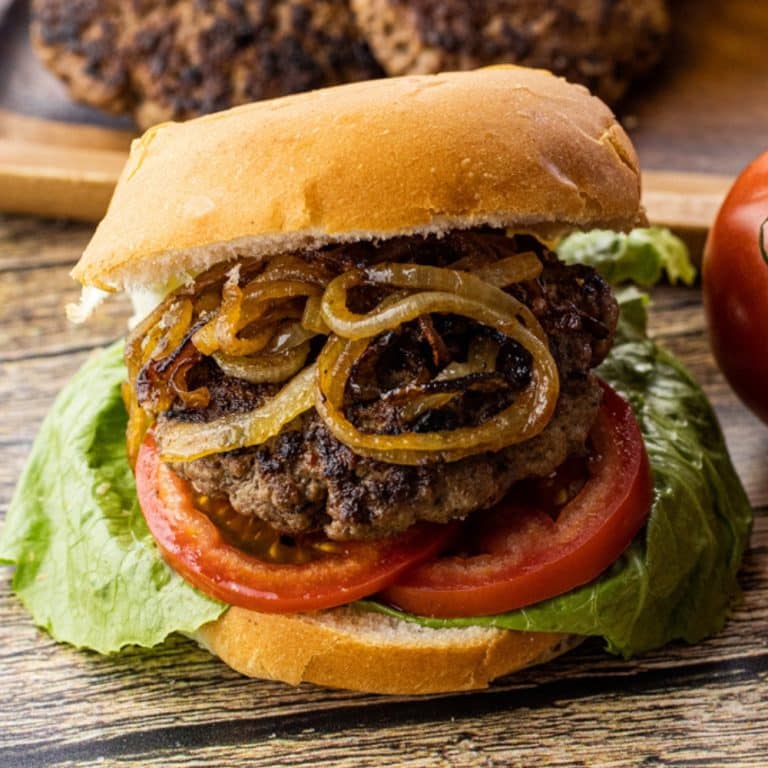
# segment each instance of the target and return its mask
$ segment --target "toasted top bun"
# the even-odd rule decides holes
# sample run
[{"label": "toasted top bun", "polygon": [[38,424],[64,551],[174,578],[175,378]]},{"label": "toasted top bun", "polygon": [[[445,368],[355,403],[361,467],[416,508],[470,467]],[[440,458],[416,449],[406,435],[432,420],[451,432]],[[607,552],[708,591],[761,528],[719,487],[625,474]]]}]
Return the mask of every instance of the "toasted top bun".
[{"label": "toasted top bun", "polygon": [[485,225],[504,227],[550,239],[570,230],[600,227],[626,229],[641,219],[639,168],[632,144],[606,105],[583,89],[543,71],[516,67],[496,67],[468,72],[396,78],[354,84],[247,105],[180,124],[157,125],[135,142],[107,213],[72,274],[80,282],[106,290],[153,288],[194,276],[215,263],[245,254],[255,256],[324,244],[442,232]]},{"label": "toasted top bun", "polygon": [[494,679],[525,667],[545,662],[577,645],[584,638],[554,633],[533,633],[478,627],[432,629],[352,607],[345,607],[319,613],[290,615],[260,613],[232,607],[219,619],[202,627],[195,636],[200,643],[234,669],[248,676],[283,681],[294,685],[307,682],[338,688],[388,694],[423,694],[484,688]]}]

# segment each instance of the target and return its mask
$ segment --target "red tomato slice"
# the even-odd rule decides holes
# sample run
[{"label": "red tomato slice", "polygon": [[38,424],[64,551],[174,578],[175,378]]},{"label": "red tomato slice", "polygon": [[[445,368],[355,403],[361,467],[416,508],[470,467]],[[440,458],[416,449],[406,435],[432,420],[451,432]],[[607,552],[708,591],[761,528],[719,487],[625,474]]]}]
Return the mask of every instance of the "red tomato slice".
[{"label": "red tomato slice", "polygon": [[339,542],[331,554],[300,564],[267,562],[246,553],[226,541],[219,530],[206,515],[195,507],[192,487],[161,461],[151,432],[140,448],[136,466],[137,493],[144,516],[165,560],[189,582],[206,594],[229,604],[255,610],[274,612],[295,612],[321,609],[348,603],[381,590],[396,580],[401,573],[439,552],[455,532],[455,527],[420,524],[398,536],[373,542]]},{"label": "red tomato slice", "polygon": [[484,530],[473,542],[481,551],[464,556],[452,555],[434,559],[410,571],[383,593],[385,600],[411,613],[445,618],[490,615],[521,608],[563,593],[596,578],[620,556],[646,521],[652,500],[650,469],[640,429],[629,405],[607,385],[603,384],[604,398],[591,437],[597,456],[590,464],[590,476],[575,497],[563,506],[555,520],[541,508],[523,505],[509,497],[478,522]]}]

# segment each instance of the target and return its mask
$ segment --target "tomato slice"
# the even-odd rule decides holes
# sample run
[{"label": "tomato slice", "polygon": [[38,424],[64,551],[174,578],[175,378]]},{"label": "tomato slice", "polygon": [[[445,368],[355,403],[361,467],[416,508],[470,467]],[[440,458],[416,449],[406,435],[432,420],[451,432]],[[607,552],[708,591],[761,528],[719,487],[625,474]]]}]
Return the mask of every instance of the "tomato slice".
[{"label": "tomato slice", "polygon": [[455,532],[455,527],[420,523],[397,537],[369,542],[328,542],[329,553],[304,563],[280,563],[259,559],[230,544],[209,518],[196,507],[193,488],[161,460],[151,432],[141,446],[136,465],[136,481],[138,497],[144,516],[165,560],[190,583],[206,594],[229,604],[249,609],[279,613],[322,609],[348,603],[381,590],[396,580],[401,573],[436,554]]},{"label": "tomato slice", "polygon": [[474,540],[475,549],[468,554],[439,557],[412,569],[383,593],[383,599],[402,609],[419,615],[450,618],[496,614],[524,607],[568,591],[597,577],[619,557],[646,521],[652,500],[652,486],[649,463],[639,427],[629,405],[607,385],[603,383],[604,398],[590,437],[597,456],[590,463],[589,476],[581,490],[561,508],[555,520],[545,509],[508,498],[476,523],[483,530]]}]

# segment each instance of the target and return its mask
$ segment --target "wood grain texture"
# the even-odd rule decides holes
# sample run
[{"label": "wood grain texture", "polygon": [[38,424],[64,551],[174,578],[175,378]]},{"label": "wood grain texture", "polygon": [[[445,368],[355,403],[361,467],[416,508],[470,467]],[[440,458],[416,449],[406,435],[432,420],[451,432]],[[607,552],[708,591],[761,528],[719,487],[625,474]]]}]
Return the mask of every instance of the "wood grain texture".
[{"label": "wood grain texture", "polygon": [[[183,637],[173,638],[154,651],[134,650],[109,658],[59,645],[37,629],[9,590],[10,569],[0,569],[0,766],[256,766],[333,764],[340,766],[615,766],[718,765],[765,766],[768,762],[768,500],[768,433],[734,398],[714,366],[707,347],[698,289],[661,288],[654,292],[652,333],[685,361],[716,405],[738,468],[757,511],[755,532],[740,578],[745,597],[722,634],[695,646],[674,645],[628,662],[606,655],[595,640],[550,664],[504,679],[485,691],[423,699],[375,696],[246,680],[224,667]],[[81,365],[94,347],[120,336],[130,309],[123,300],[107,304],[92,324],[77,328],[66,325],[61,306],[78,294],[67,273],[91,233],[87,226],[0,217],[0,399],[3,411],[0,421],[0,510],[5,513],[15,482],[40,421],[64,381]]]},{"label": "wood grain texture", "polygon": [[657,225],[668,227],[687,243],[695,264],[700,265],[708,231],[726,195],[733,183],[735,177],[727,175],[663,171],[645,171],[642,175],[642,201],[650,221]]}]

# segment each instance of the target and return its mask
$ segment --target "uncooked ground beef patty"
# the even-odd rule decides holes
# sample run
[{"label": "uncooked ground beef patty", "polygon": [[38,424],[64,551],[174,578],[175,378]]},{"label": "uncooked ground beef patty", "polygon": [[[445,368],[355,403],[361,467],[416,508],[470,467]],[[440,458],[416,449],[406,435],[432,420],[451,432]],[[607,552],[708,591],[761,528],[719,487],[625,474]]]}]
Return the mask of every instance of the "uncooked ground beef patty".
[{"label": "uncooked ground beef patty", "polygon": [[347,0],[274,0],[270,2],[236,0],[32,0],[32,39],[44,63],[67,83],[75,99],[116,112],[132,112],[142,128],[164,120],[189,118],[243,103],[342,83],[378,77],[384,75],[357,29]]},{"label": "uncooked ground beef patty", "polygon": [[649,70],[659,57],[669,24],[665,0],[485,0],[479,3],[460,0],[352,0],[358,23],[377,58],[389,75],[423,74],[470,69],[493,64],[512,63],[549,69],[573,82],[584,84],[606,101],[614,102],[623,94],[632,79]]},{"label": "uncooked ground beef patty", "polygon": [[[561,393],[553,419],[539,435],[521,444],[496,452],[469,457],[455,462],[406,467],[359,457],[332,436],[313,409],[292,422],[277,436],[262,445],[173,465],[199,492],[214,496],[226,494],[237,512],[262,518],[284,533],[293,535],[322,529],[333,539],[380,537],[402,531],[418,520],[445,522],[495,504],[518,479],[548,475],[570,455],[582,451],[600,401],[600,389],[591,371],[609,351],[617,317],[617,306],[609,288],[590,267],[562,265],[552,254],[541,252],[544,269],[539,279],[516,285],[512,292],[532,310],[546,332],[560,374]],[[192,410],[177,406],[159,418],[158,431],[168,419],[207,421],[231,412],[255,409],[277,390],[277,385],[255,385],[225,376],[212,361],[204,361],[196,370],[194,386],[208,386],[211,401],[205,409]],[[406,252],[408,260],[417,261],[427,253],[432,264],[437,252],[457,256],[482,246],[485,237],[493,237],[498,247],[499,235],[455,233],[443,240],[408,238],[384,244],[377,250],[389,254]],[[387,380],[395,379],[418,359],[413,349],[421,335],[441,331],[450,347],[452,334],[460,336],[449,317],[434,316],[434,326],[426,330],[415,321],[393,338],[393,349],[404,361],[400,372],[397,354],[387,360]],[[458,397],[456,413],[439,414],[460,424],[475,423],[477,401]],[[380,400],[369,407],[367,418],[388,433],[401,431],[396,422],[379,412]],[[525,387],[525,356],[521,356],[506,375]],[[375,259],[373,244],[349,246],[346,253],[370,249],[369,259]],[[424,431],[453,428],[454,424],[429,424]],[[478,328],[465,328],[461,333],[477,335]],[[479,400],[492,400],[495,394],[482,393]]]}]

